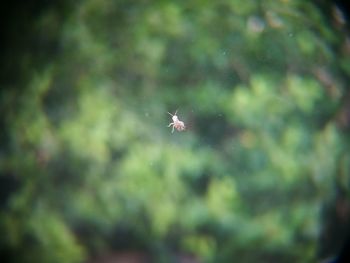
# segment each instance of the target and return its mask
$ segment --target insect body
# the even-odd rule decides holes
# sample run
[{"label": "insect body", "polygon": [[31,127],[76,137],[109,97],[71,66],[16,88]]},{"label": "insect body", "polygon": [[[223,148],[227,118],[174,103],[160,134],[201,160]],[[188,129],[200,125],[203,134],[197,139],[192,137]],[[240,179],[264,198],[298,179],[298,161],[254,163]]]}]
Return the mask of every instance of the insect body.
[{"label": "insect body", "polygon": [[177,114],[176,116],[177,111],[177,109],[174,115],[168,112],[172,117],[172,121],[174,121],[167,126],[170,127],[172,126],[172,133],[174,132],[174,128],[178,130],[179,131],[183,131],[185,129],[185,125],[184,122],[183,122],[179,120]]}]

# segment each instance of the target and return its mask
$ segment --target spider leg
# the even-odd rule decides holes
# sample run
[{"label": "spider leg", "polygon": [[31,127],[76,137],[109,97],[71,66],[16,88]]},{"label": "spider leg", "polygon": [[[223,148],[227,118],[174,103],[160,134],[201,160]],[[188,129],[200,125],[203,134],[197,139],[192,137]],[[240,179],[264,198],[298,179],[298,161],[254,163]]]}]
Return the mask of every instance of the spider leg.
[{"label": "spider leg", "polygon": [[170,127],[172,125],[174,125],[174,123],[171,123],[167,126]]}]

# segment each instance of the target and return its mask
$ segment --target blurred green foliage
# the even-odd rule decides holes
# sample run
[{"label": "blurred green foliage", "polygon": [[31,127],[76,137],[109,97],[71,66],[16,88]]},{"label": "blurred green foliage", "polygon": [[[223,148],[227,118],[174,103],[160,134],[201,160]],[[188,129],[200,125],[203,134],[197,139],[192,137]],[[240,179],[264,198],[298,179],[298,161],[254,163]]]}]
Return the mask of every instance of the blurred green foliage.
[{"label": "blurred green foliage", "polygon": [[[17,68],[10,64],[1,74],[17,73],[16,77],[7,79],[1,92],[2,129],[1,134],[0,167],[3,195],[0,213],[0,252],[12,262],[84,262],[90,258],[114,251],[140,250],[152,256],[154,262],[177,262],[177,254],[191,254],[200,262],[303,262],[314,262],[317,258],[336,254],[340,246],[320,252],[323,230],[326,225],[322,212],[327,203],[345,197],[345,205],[334,213],[344,227],[337,234],[337,240],[344,240],[350,222],[349,187],[350,172],[348,83],[350,74],[349,44],[346,40],[343,24],[326,9],[321,9],[311,1],[270,0],[184,1],[122,1],[87,0],[61,7],[46,8],[30,21],[29,47],[17,46]],[[187,125],[187,131],[170,133],[168,112],[177,110],[180,119]]]}]

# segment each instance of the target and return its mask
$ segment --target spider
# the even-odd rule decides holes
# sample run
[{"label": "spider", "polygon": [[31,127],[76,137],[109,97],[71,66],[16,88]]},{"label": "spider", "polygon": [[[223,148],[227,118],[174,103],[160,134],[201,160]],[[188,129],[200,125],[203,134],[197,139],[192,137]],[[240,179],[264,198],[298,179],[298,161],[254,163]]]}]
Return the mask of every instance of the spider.
[{"label": "spider", "polygon": [[172,121],[174,121],[167,126],[170,127],[172,126],[172,133],[174,132],[174,128],[178,130],[178,131],[182,131],[185,130],[185,126],[184,122],[183,122],[179,120],[177,115],[176,115],[177,113],[177,109],[175,113],[174,114],[174,115],[168,112],[168,115],[169,113],[172,117]]}]

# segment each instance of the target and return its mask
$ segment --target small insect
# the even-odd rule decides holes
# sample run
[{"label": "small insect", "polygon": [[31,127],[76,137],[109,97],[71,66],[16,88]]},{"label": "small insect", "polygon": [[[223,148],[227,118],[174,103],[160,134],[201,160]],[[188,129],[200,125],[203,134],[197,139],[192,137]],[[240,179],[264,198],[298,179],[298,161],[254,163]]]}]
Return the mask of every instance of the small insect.
[{"label": "small insect", "polygon": [[174,114],[174,115],[168,112],[168,115],[169,113],[172,117],[172,121],[174,121],[168,125],[168,127],[172,126],[172,133],[174,132],[174,128],[178,130],[178,131],[182,131],[185,130],[185,126],[184,122],[183,122],[179,120],[177,114],[176,116],[177,112],[177,109],[175,113]]}]

